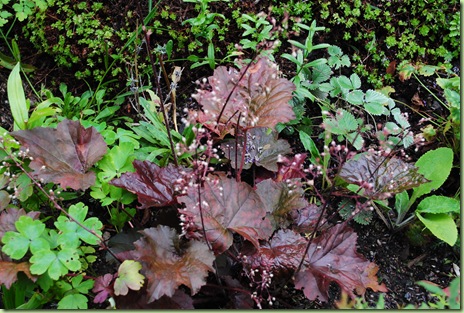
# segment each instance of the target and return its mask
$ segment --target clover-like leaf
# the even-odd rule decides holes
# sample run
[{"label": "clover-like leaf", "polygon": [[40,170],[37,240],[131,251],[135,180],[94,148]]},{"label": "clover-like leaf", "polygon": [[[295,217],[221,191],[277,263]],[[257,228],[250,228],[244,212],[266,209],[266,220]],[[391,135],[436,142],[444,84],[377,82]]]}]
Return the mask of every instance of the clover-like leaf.
[{"label": "clover-like leaf", "polygon": [[221,253],[227,250],[232,244],[233,240],[233,236],[232,232],[236,232],[252,243],[257,247],[259,246],[258,239],[268,239],[272,233],[273,229],[270,222],[266,217],[266,210],[261,198],[251,186],[243,182],[238,182],[234,179],[227,178],[224,174],[220,174],[216,176],[211,175],[207,177],[204,185],[198,193],[198,187],[192,187],[187,191],[187,195],[179,198],[179,202],[185,203],[186,209],[180,209],[181,220],[184,220],[184,231],[188,237],[203,237],[205,229],[207,241],[211,244],[215,253]]},{"label": "clover-like leaf", "polygon": [[271,132],[268,128],[262,127],[257,127],[246,130],[246,142],[243,135],[238,137],[238,140],[230,140],[221,144],[221,149],[225,152],[225,157],[229,159],[233,168],[240,168],[243,161],[243,169],[249,169],[253,163],[254,164],[261,166],[271,171],[276,172],[278,169],[278,161],[280,156],[286,155],[292,153],[289,143],[285,140],[276,138],[278,137],[277,132],[273,131]]},{"label": "clover-like leaf", "polygon": [[39,127],[29,130],[21,130],[10,133],[22,144],[21,149],[34,159],[30,162],[30,166],[34,171],[32,174],[45,182],[53,182],[61,185],[62,188],[80,189],[85,190],[94,184],[95,180],[95,173],[89,170],[106,152],[107,146],[101,135],[92,127],[86,129],[77,121],[64,120],[58,124],[57,129]]},{"label": "clover-like leaf", "polygon": [[18,232],[12,231],[6,232],[2,238],[4,245],[1,251],[8,255],[13,259],[20,259],[25,256],[25,255],[29,249],[33,250],[37,250],[44,247],[49,247],[45,239],[41,238],[42,233],[45,231],[45,224],[38,220],[34,220],[29,216],[22,215],[15,223],[15,226]]},{"label": "clover-like leaf", "polygon": [[127,295],[129,289],[134,290],[139,290],[143,285],[145,277],[138,272],[142,269],[142,265],[140,263],[133,260],[125,260],[119,267],[118,272],[118,276],[114,283],[114,293],[116,296],[123,295]]},{"label": "clover-like leaf", "polygon": [[302,289],[306,297],[310,300],[315,300],[318,296],[321,301],[327,301],[330,282],[336,282],[341,288],[344,291],[353,298],[355,297],[354,290],[361,296],[365,293],[366,288],[370,288],[375,291],[387,292],[386,286],[378,283],[376,275],[378,269],[376,265],[368,261],[360,254],[356,252],[356,242],[357,236],[352,229],[348,228],[345,224],[338,224],[315,239],[309,248],[305,258],[303,269],[295,275],[295,289]]},{"label": "clover-like leaf", "polygon": [[73,271],[77,271],[81,268],[81,264],[79,260],[79,256],[74,249],[66,249],[66,248],[59,251],[54,251],[45,249],[38,251],[30,258],[30,262],[33,263],[30,268],[31,273],[36,275],[40,275],[47,272],[50,277],[54,280],[58,280],[62,276],[67,274],[69,270]]},{"label": "clover-like leaf", "polygon": [[142,161],[136,160],[132,163],[136,170],[135,174],[130,172],[122,174],[121,177],[111,180],[110,184],[115,186],[124,188],[138,196],[138,200],[141,204],[140,209],[152,207],[161,207],[176,204],[175,189],[178,179],[183,178],[188,170],[171,164],[163,168],[160,167],[154,163],[147,161]]},{"label": "clover-like leaf", "polygon": [[77,293],[73,293],[71,294],[65,295],[58,303],[57,309],[66,309],[70,310],[77,309],[88,309],[88,301],[87,297],[81,294]]},{"label": "clover-like leaf", "polygon": [[[71,219],[65,216],[60,216],[55,223],[56,228],[61,231],[58,238],[58,243],[64,247],[78,247],[81,240],[89,244],[94,245],[98,244],[99,238],[97,237],[102,235],[101,229],[104,227],[97,217],[92,217],[88,219],[85,219],[89,208],[80,202],[69,207],[69,215],[73,218]],[[78,222],[88,229],[85,229],[76,222]]]},{"label": "clover-like leaf", "polygon": [[424,176],[418,173],[418,168],[395,157],[388,158],[374,154],[366,153],[355,157],[344,164],[340,172],[340,176],[346,181],[360,186],[360,192],[365,196],[374,199],[384,199],[389,198],[392,194],[399,193],[405,190],[420,186],[428,181]]},{"label": "clover-like leaf", "polygon": [[196,293],[205,284],[208,271],[214,271],[212,264],[215,258],[213,254],[205,243],[197,241],[190,241],[183,250],[179,246],[179,237],[175,230],[165,226],[161,225],[156,228],[150,228],[142,230],[143,237],[134,243],[136,250],[134,253],[136,259],[142,263],[142,272],[148,280],[147,289],[149,296],[149,303],[161,298],[164,295],[171,297],[175,294],[177,288],[182,284],[190,288],[192,295]]},{"label": "clover-like leaf", "polygon": [[0,285],[4,285],[9,290],[11,286],[17,280],[17,276],[18,272],[22,272],[26,274],[28,278],[35,282],[37,277],[32,275],[29,270],[30,264],[27,262],[23,262],[19,263],[6,261],[0,261]]},{"label": "clover-like leaf", "polygon": [[20,218],[18,217],[26,215],[30,217],[34,220],[37,219],[40,214],[40,212],[34,211],[28,212],[27,215],[24,209],[19,209],[12,207],[10,207],[0,213],[0,241],[2,237],[3,238],[4,233],[8,231],[16,231],[15,222]]},{"label": "clover-like leaf", "polygon": [[219,124],[233,131],[232,127],[226,125],[234,125],[238,124],[243,127],[257,127],[257,126],[274,128],[277,123],[285,123],[295,118],[293,110],[288,102],[292,97],[292,93],[295,88],[294,84],[283,78],[279,78],[279,73],[276,65],[267,58],[260,58],[257,62],[248,66],[243,66],[240,72],[234,69],[221,66],[217,68],[208,80],[212,90],[201,89],[193,96],[202,107],[203,111],[194,113],[195,119],[213,131],[218,132],[216,121],[221,113]]}]

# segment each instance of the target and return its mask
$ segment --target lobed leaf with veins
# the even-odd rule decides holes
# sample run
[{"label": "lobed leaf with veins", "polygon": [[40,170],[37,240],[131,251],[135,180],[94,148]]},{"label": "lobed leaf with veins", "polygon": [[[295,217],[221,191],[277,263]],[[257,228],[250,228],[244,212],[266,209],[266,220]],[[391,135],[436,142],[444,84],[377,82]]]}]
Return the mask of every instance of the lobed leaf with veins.
[{"label": "lobed leaf with veins", "polygon": [[186,208],[178,210],[181,214],[181,220],[184,220],[184,231],[188,237],[199,238],[203,237],[203,232],[202,221],[203,221],[207,240],[212,247],[214,252],[219,254],[225,251],[232,245],[233,239],[233,232],[238,233],[257,247],[259,246],[258,239],[268,239],[273,231],[271,223],[266,217],[266,209],[260,197],[254,189],[249,185],[243,182],[238,182],[234,179],[228,178],[223,174],[208,176],[200,190],[200,197],[198,192],[198,188],[194,186],[189,188],[186,196],[179,197],[179,202],[185,203]]},{"label": "lobed leaf with veins", "polygon": [[[218,134],[225,136],[224,132],[233,132],[233,125],[238,124],[243,127],[267,127],[274,128],[277,123],[284,123],[294,119],[295,117],[292,107],[288,103],[295,88],[294,84],[283,78],[279,78],[279,72],[276,65],[267,58],[263,57],[249,67],[243,66],[240,71],[222,66],[217,68],[212,76],[208,78],[211,90],[199,90],[193,96],[202,107],[202,111],[189,114],[197,114],[194,118],[199,122]],[[216,122],[223,109],[218,126]],[[230,93],[230,98],[226,105],[226,103]]]},{"label": "lobed leaf with veins", "polygon": [[[367,287],[377,291],[387,292],[386,286],[378,283],[376,275],[378,269],[376,265],[366,260],[363,256],[356,252],[356,242],[357,236],[352,229],[348,228],[345,224],[338,224],[314,239],[310,246],[303,263],[303,267],[295,276],[294,280],[296,289],[302,289],[306,297],[311,300],[318,298],[322,301],[327,301],[330,282],[336,282],[344,291],[354,298],[354,290],[359,295],[363,295]],[[247,257],[242,259],[245,265],[250,269],[265,268],[277,274],[296,270],[302,258],[308,242],[306,238],[291,230],[278,230],[269,242],[265,243],[251,253],[244,253]]]},{"label": "lobed leaf with veins", "polygon": [[84,128],[79,121],[73,121],[65,119],[57,125],[57,129],[39,127],[29,130],[21,130],[12,132],[11,135],[17,139],[22,145],[21,149],[34,159],[30,163],[30,168],[34,170],[32,174],[47,183],[52,182],[60,185],[64,189],[68,187],[77,190],[79,189],[84,190],[93,185],[95,181],[95,173],[89,170],[106,152],[107,146],[103,138],[94,127]]},{"label": "lobed leaf with veins", "polygon": [[355,298],[354,289],[358,295],[364,295],[366,288],[370,288],[375,291],[387,292],[388,291],[384,284],[379,284],[376,275],[378,268],[375,264],[368,261],[360,254],[356,250],[356,244],[357,236],[355,232],[344,224],[338,224],[315,239],[311,245],[305,258],[304,267],[295,277],[295,289],[302,289],[306,297],[310,300],[315,300],[318,296],[321,301],[327,301],[330,282],[336,282],[341,288],[344,291],[353,298]]},{"label": "lobed leaf with veins", "polygon": [[214,271],[212,265],[215,258],[213,254],[205,243],[191,240],[184,249],[180,248],[179,236],[175,230],[167,226],[159,225],[158,227],[145,229],[141,231],[143,237],[138,240],[134,243],[136,249],[133,253],[136,259],[142,263],[142,272],[148,281],[147,290],[149,297],[148,303],[152,302],[159,299],[164,295],[172,297],[180,285],[184,285],[190,288],[192,296],[206,283],[206,277],[209,271]]},{"label": "lobed leaf with veins", "polygon": [[396,157],[387,158],[373,154],[363,154],[346,162],[343,166],[340,172],[340,177],[350,183],[360,185],[365,196],[374,199],[385,199],[391,197],[391,194],[399,193],[405,190],[413,188],[425,183],[429,181],[424,176],[419,173],[417,168],[411,164],[407,163]]}]

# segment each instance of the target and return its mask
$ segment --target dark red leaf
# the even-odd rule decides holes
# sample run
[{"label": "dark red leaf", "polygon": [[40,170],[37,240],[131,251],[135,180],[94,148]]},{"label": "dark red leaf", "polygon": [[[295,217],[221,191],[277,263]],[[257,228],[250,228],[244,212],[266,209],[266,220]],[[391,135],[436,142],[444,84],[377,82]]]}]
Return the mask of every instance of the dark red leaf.
[{"label": "dark red leaf", "polygon": [[363,256],[356,252],[356,242],[357,236],[355,232],[344,224],[338,224],[315,239],[309,248],[305,261],[303,269],[295,275],[295,288],[302,289],[306,297],[310,300],[315,300],[318,296],[321,301],[327,301],[328,290],[331,282],[335,282],[347,293],[353,298],[355,297],[354,290],[361,296],[365,293],[366,288],[370,288],[375,291],[388,292],[384,284],[378,285],[376,274],[378,270],[377,266],[364,258]]},{"label": "dark red leaf", "polygon": [[4,285],[8,290],[14,282],[17,281],[17,273],[21,271],[25,273],[29,279],[35,282],[37,277],[31,274],[29,269],[31,265],[27,262],[18,263],[6,261],[0,261],[0,285]]},{"label": "dark red leaf", "polygon": [[140,209],[152,207],[161,207],[171,205],[176,203],[176,186],[179,186],[179,180],[183,178],[187,170],[181,167],[177,167],[171,164],[163,168],[149,161],[142,161],[136,160],[132,163],[136,171],[135,173],[128,172],[123,174],[118,178],[112,179],[109,183],[115,186],[123,188],[137,195],[138,200],[141,204]]},{"label": "dark red leaf", "polygon": [[148,282],[147,290],[149,295],[148,303],[159,299],[164,295],[172,297],[177,289],[182,284],[190,288],[192,295],[196,293],[205,283],[205,279],[209,271],[214,271],[212,264],[215,258],[213,254],[205,243],[193,240],[188,243],[185,249],[179,248],[180,244],[179,237],[175,230],[165,226],[161,225],[156,228],[150,228],[140,231],[144,236],[134,243],[136,250],[134,253],[135,259],[142,263],[142,273],[147,278]]},{"label": "dark red leaf", "polygon": [[[288,102],[292,97],[292,93],[295,88],[294,84],[283,78],[279,78],[279,72],[276,65],[267,58],[261,58],[249,67],[243,66],[240,72],[235,69],[222,66],[217,68],[208,80],[213,90],[200,90],[193,97],[202,105],[203,111],[198,113],[195,117],[197,121],[219,134],[220,130],[216,129],[216,121],[230,93],[230,99],[218,123],[233,132],[233,128],[226,125],[236,125],[237,123],[243,127],[265,127],[274,128],[276,124],[280,122],[285,123],[295,118],[293,110]],[[239,79],[244,71],[247,72],[239,82]],[[238,82],[237,88],[233,89],[236,83]],[[240,122],[237,120],[241,116]]]},{"label": "dark red leaf", "polygon": [[215,253],[219,254],[225,251],[232,245],[233,239],[232,232],[236,232],[251,242],[257,247],[259,246],[258,239],[268,239],[273,231],[270,221],[266,218],[266,210],[259,195],[255,192],[251,186],[243,182],[236,182],[236,180],[228,178],[224,174],[208,176],[200,192],[200,197],[198,192],[198,188],[194,186],[189,189],[186,196],[179,197],[179,202],[185,202],[186,208],[179,211],[184,224],[184,231],[188,237],[203,237],[203,231],[201,213],[203,217],[203,221],[207,239],[212,246]]},{"label": "dark red leaf", "polygon": [[88,170],[106,153],[107,146],[103,138],[93,126],[86,129],[77,121],[64,120],[58,124],[56,129],[39,127],[29,130],[24,130],[16,131],[11,133],[22,145],[21,149],[34,159],[30,162],[30,166],[34,171],[32,174],[45,182],[52,182],[58,184],[63,188],[69,187],[76,190],[79,189],[85,190],[94,184],[95,180],[95,173]]},{"label": "dark red leaf", "polygon": [[295,270],[298,266],[303,255],[307,242],[307,240],[300,235],[291,230],[286,229],[277,231],[269,242],[264,244],[252,254],[248,254],[246,258],[243,259],[243,263],[246,264],[249,269],[261,269],[263,268],[277,273],[283,271]]},{"label": "dark red leaf", "polygon": [[416,187],[429,181],[425,177],[417,172],[418,168],[395,157],[387,158],[373,154],[362,154],[346,162],[343,166],[340,172],[340,177],[350,183],[359,185],[363,189],[359,190],[367,197],[374,199],[385,199],[391,197],[391,194],[398,193],[411,188]]}]

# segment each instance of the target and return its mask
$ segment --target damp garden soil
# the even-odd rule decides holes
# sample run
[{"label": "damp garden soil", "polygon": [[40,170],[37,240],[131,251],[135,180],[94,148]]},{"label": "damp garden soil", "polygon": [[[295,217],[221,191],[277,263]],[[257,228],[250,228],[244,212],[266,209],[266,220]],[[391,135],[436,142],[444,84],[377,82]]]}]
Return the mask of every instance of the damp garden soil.
[{"label": "damp garden soil", "polygon": [[[385,295],[385,308],[394,309],[409,304],[419,304],[433,300],[429,294],[414,282],[428,280],[446,288],[452,279],[453,263],[460,266],[460,250],[432,239],[427,244],[418,246],[413,245],[403,231],[395,232],[389,230],[381,220],[374,217],[369,225],[361,225],[354,222],[349,223],[358,235],[357,245],[358,251],[370,261],[375,262],[379,268],[378,277],[390,290]],[[52,57],[34,52],[36,49],[24,37],[18,36],[18,42],[24,63],[31,64],[38,69],[29,76],[34,87],[39,89],[42,84],[59,94],[57,86],[61,83],[66,83],[73,94],[77,96],[89,88],[85,82],[74,77],[73,72],[77,67],[63,68],[56,65]],[[415,109],[428,113],[434,111],[442,114],[446,114],[419,84],[413,80],[401,82],[397,79],[391,85],[396,91],[391,97],[402,100],[396,105],[404,112],[408,112],[411,124],[415,126],[420,118]],[[286,309],[328,309],[334,307],[341,294],[338,285],[332,284],[330,289],[328,302],[310,301],[305,298],[302,291],[294,289],[292,285],[280,286],[273,308]],[[191,70],[187,61],[178,65],[185,67],[178,91],[179,97],[178,112],[180,116],[183,108],[196,106],[190,95],[195,92],[195,81],[211,75],[212,71],[206,66]],[[7,100],[6,86],[9,70],[0,67],[0,126],[8,130],[12,130],[13,121]],[[454,168],[449,178],[440,191],[442,195],[453,196],[458,192],[460,183],[460,170]],[[116,266],[107,262],[105,252],[100,250],[97,261],[93,265],[97,275],[115,272]],[[355,43],[341,40],[340,36],[332,32],[324,35],[323,42],[339,45],[347,55]],[[93,215],[104,221],[108,220],[108,213],[104,208],[98,209],[98,205],[88,194],[84,194],[80,200],[93,207]],[[173,12],[185,18],[193,17],[196,13],[187,11],[180,0],[170,2],[171,9],[179,12]],[[244,1],[247,8],[255,13],[266,10],[269,3],[265,1]],[[294,69],[286,60],[277,57],[277,61],[284,76],[291,77]],[[439,142],[434,142],[415,153],[410,151],[411,162],[415,161],[424,153],[439,146]],[[365,297],[370,306],[375,306],[379,294],[368,289]],[[287,138],[295,153],[304,152],[300,142],[290,136]],[[412,97],[418,93],[425,105],[419,109],[410,104]],[[210,308],[211,301],[206,301],[200,297],[194,301],[195,308]],[[125,106],[116,114],[125,115],[137,119],[135,112],[130,110],[130,106]],[[238,40],[242,30],[229,28],[229,40]],[[140,4],[120,2],[122,8],[136,10],[141,8]],[[210,4],[219,12],[230,12],[229,8],[224,4]],[[113,89],[125,88],[127,77],[121,76]],[[32,92],[25,83],[26,97],[35,100]],[[425,85],[430,88],[435,87],[432,79],[425,79]],[[214,43],[225,50],[228,43],[232,43],[227,41]],[[97,305],[89,301],[90,308],[101,309],[105,305]],[[120,16],[118,6],[113,6],[114,16]],[[308,114],[320,114],[316,105]],[[16,27],[12,34],[21,34],[21,29]],[[188,54],[181,56],[178,51],[176,58],[186,58]],[[221,298],[216,301],[217,307],[221,307]],[[409,104],[405,107],[401,102]],[[454,70],[459,71],[459,65]],[[412,131],[418,132],[419,128]]]}]

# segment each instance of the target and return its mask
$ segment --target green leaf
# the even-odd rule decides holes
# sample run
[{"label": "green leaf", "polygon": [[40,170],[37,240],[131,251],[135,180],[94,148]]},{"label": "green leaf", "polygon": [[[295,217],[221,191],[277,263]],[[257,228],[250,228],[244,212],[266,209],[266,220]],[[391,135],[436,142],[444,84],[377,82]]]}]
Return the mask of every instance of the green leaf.
[{"label": "green leaf", "polygon": [[423,216],[416,211],[416,215],[418,218],[436,237],[452,246],[455,244],[458,236],[457,228],[455,223],[452,217],[447,214],[443,213],[435,214],[426,214]]},{"label": "green leaf", "polygon": [[452,167],[453,159],[453,151],[449,148],[442,147],[435,150],[429,151],[420,157],[416,163],[415,166],[419,168],[418,173],[422,174],[426,179],[430,180],[430,182],[423,184],[418,187],[414,188],[414,192],[412,197],[417,198],[439,188],[445,182],[449,175]]},{"label": "green leaf", "polygon": [[4,244],[2,251],[14,259],[20,259],[25,256],[29,248],[34,251],[48,247],[46,241],[40,237],[43,233],[45,229],[45,225],[39,220],[34,220],[28,216],[22,216],[15,222],[15,226],[18,232],[9,231],[4,234],[2,241]]},{"label": "green leaf", "polygon": [[363,104],[364,100],[364,93],[360,90],[355,90],[348,93],[345,98],[348,103],[355,105],[359,105]]},{"label": "green leaf", "polygon": [[433,195],[424,199],[419,203],[417,207],[416,212],[423,213],[432,213],[436,214],[441,213],[450,213],[452,212],[460,214],[460,202],[457,200],[449,197]]},{"label": "green leaf", "polygon": [[354,73],[350,76],[350,80],[354,89],[357,89],[361,87],[361,81],[358,75]]},{"label": "green leaf", "polygon": [[11,111],[14,121],[14,130],[22,130],[26,129],[26,124],[28,119],[28,115],[29,107],[26,100],[20,74],[20,63],[17,63],[11,72],[8,79],[7,86],[8,99],[10,106]]},{"label": "green leaf", "polygon": [[30,240],[18,233],[9,231],[3,235],[2,242],[5,244],[2,248],[2,252],[8,255],[13,259],[18,260],[25,256],[29,248]]},{"label": "green leaf", "polygon": [[[69,207],[69,214],[75,221],[72,220],[64,216],[60,216],[55,224],[56,227],[62,232],[58,240],[59,244],[63,247],[72,247],[77,248],[79,245],[79,239],[89,244],[94,245],[98,244],[99,239],[95,234],[99,236],[102,234],[100,230],[104,225],[95,217],[85,220],[89,208],[80,202]],[[75,222],[76,221],[80,223],[91,231],[96,232],[93,234]]]},{"label": "green leaf", "polygon": [[400,215],[406,213],[408,209],[409,193],[405,190],[395,195],[395,209],[398,213],[398,215]]},{"label": "green leaf", "polygon": [[[309,152],[310,152],[310,159],[311,163],[316,165],[319,164],[322,159],[322,158],[314,142],[310,136],[305,132],[300,130],[299,132],[299,136],[302,143],[305,149]],[[316,161],[318,158],[319,162]]]},{"label": "green leaf", "polygon": [[30,268],[31,274],[41,275],[47,271],[50,277],[54,280],[58,280],[62,276],[67,274],[69,270],[73,271],[77,271],[81,268],[81,264],[79,260],[79,256],[77,255],[76,250],[70,249],[64,249],[58,252],[48,250],[41,250],[36,253],[31,257],[30,262],[33,263]]},{"label": "green leaf", "polygon": [[62,298],[58,303],[58,309],[88,309],[88,301],[87,297],[81,294],[69,294]]},{"label": "green leaf", "polygon": [[350,89],[354,89],[352,83],[348,77],[341,75],[343,76],[338,77],[338,83],[341,88]]},{"label": "green leaf", "polygon": [[140,263],[133,260],[125,260],[120,266],[118,270],[118,276],[114,283],[114,291],[116,296],[123,295],[127,295],[129,289],[134,290],[139,290],[143,286],[145,277],[139,273],[139,272],[142,267]]},{"label": "green leaf", "polygon": [[353,114],[343,109],[339,109],[336,113],[335,118],[326,118],[323,122],[325,126],[326,130],[327,130],[334,134],[341,135],[345,135],[350,132],[356,130],[358,126],[358,123],[355,118]]}]

